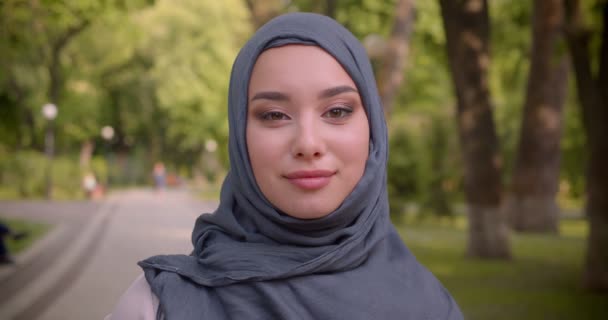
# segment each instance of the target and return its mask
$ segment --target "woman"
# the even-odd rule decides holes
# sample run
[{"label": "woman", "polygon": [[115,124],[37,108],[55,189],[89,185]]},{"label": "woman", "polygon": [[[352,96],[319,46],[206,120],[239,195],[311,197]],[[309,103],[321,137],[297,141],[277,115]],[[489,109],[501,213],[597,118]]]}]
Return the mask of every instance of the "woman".
[{"label": "woman", "polygon": [[387,130],[371,67],[363,47],[351,33],[330,18],[310,13],[291,13],[274,19],[261,28],[241,50],[233,67],[229,92],[229,149],[231,169],[223,184],[219,208],[214,214],[203,214],[197,220],[192,237],[195,251],[190,255],[155,256],[140,262],[146,276],[137,280],[121,299],[111,319],[463,319],[458,306],[437,280],[415,260],[390,223],[386,190]]}]

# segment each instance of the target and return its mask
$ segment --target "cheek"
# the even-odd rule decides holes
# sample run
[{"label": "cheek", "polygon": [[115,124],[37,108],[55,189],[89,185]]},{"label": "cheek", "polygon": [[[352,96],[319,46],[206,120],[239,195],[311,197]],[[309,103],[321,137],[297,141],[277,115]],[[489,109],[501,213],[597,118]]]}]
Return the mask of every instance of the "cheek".
[{"label": "cheek", "polygon": [[265,145],[261,141],[258,131],[254,129],[250,129],[249,126],[246,131],[246,140],[248,152],[249,159],[251,164],[254,175],[258,175],[258,171],[260,170],[259,165],[264,162],[264,157],[265,153],[263,149]]},{"label": "cheek", "polygon": [[346,138],[341,145],[342,152],[344,160],[354,169],[359,170],[362,172],[369,154],[369,140],[370,142],[369,127],[367,122],[367,118],[362,118],[353,126],[347,134],[343,134],[342,137]]},{"label": "cheek", "polygon": [[282,140],[280,136],[270,134],[266,131],[260,128],[252,127],[247,129],[246,136],[249,158],[254,175],[259,185],[260,183],[259,179],[268,176],[268,171],[273,168],[273,164],[276,164],[280,160]]}]

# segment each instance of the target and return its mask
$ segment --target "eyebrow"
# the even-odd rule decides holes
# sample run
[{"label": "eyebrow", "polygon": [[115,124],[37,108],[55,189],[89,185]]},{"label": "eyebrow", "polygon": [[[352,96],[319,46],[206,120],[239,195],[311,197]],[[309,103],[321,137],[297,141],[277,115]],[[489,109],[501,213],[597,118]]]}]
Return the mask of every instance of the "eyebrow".
[{"label": "eyebrow", "polygon": [[254,95],[251,100],[252,101],[262,99],[277,101],[288,101],[289,97],[285,94],[280,92],[272,91],[262,91],[264,92],[259,92]]},{"label": "eyebrow", "polygon": [[[251,99],[251,101],[265,99],[265,100],[280,101],[290,101],[289,96],[281,92],[273,91],[263,91],[255,94]],[[330,88],[324,90],[319,94],[318,98],[323,99],[328,98],[344,93],[348,92],[352,92],[359,93],[356,89],[348,85],[344,85]]]},{"label": "eyebrow", "polygon": [[319,98],[328,98],[344,93],[349,92],[353,92],[358,93],[358,91],[354,88],[350,86],[346,85],[341,85],[343,86],[339,86],[330,88],[324,90],[319,94]]}]

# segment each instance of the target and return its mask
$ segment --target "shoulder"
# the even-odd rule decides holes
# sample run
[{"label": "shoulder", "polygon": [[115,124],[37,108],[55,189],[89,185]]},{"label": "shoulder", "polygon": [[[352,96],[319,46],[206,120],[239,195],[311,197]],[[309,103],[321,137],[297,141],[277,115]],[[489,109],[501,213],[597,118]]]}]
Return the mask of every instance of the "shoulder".
[{"label": "shoulder", "polygon": [[105,320],[118,320],[127,319],[150,320],[155,320],[159,302],[157,297],[153,293],[143,274],[141,274],[122,295],[111,314],[106,317]]}]

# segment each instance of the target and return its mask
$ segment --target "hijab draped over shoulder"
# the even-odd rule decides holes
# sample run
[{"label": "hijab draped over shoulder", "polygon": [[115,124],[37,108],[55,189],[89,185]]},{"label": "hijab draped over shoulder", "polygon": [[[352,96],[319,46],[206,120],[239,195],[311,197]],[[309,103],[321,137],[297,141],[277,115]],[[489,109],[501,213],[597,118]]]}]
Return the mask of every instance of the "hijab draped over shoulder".
[{"label": "hijab draped over shoulder", "polygon": [[[386,166],[388,150],[386,125],[370,62],[362,45],[347,29],[328,17],[309,13],[290,13],[273,19],[257,31],[241,50],[233,66],[229,91],[229,153],[231,168],[222,186],[219,208],[213,213],[201,215],[197,220],[192,236],[194,249],[191,255],[166,255],[152,257],[140,262],[147,280],[160,302],[159,314],[170,320],[207,319],[463,319],[453,299],[432,274],[419,264],[403,243],[390,222],[386,185]],[[293,44],[319,46],[339,62],[356,84],[368,118],[370,129],[370,148],[364,174],[352,192],[336,210],[323,218],[308,220],[293,218],[279,211],[265,198],[256,183],[248,156],[245,133],[246,129],[249,80],[257,57],[266,49]]]}]

